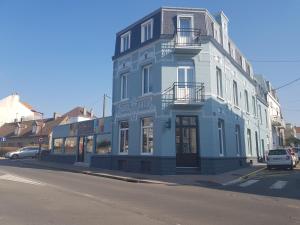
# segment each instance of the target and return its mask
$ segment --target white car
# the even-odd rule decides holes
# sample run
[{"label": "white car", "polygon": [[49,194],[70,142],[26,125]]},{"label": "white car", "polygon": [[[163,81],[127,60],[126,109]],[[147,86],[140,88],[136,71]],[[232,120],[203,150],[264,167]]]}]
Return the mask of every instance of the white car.
[{"label": "white car", "polygon": [[9,152],[5,154],[5,157],[11,159],[27,158],[29,157],[33,158],[38,156],[39,151],[39,147],[33,146],[31,147],[24,147],[12,152]]},{"label": "white car", "polygon": [[290,168],[292,171],[295,166],[296,166],[296,162],[291,154],[290,150],[286,149],[277,149],[273,150],[270,150],[267,157],[267,168],[270,169],[275,167],[279,167]]}]

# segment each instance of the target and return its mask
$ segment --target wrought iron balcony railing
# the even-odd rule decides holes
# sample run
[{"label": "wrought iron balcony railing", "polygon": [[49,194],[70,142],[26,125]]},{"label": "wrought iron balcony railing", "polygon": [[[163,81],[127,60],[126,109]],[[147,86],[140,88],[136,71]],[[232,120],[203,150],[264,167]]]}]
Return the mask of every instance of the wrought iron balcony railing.
[{"label": "wrought iron balcony railing", "polygon": [[192,46],[196,47],[200,47],[201,45],[200,38],[200,34],[201,34],[199,29],[191,29],[183,28],[179,28],[176,30],[175,37],[175,47],[192,47]]},{"label": "wrought iron balcony railing", "polygon": [[205,98],[205,92],[204,85],[203,83],[193,82],[174,82],[172,86],[166,89],[163,93],[163,101],[168,104],[200,104],[204,102]]}]

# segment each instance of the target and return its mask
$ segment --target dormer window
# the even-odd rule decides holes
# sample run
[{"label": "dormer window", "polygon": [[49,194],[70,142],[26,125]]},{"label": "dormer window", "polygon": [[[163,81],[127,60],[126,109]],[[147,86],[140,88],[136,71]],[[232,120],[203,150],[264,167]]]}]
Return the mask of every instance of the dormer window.
[{"label": "dormer window", "polygon": [[153,19],[151,19],[147,21],[141,25],[141,43],[142,43],[151,39],[152,39],[153,35]]},{"label": "dormer window", "polygon": [[129,48],[130,50],[130,48],[131,32],[130,31],[122,35],[121,36],[121,53],[127,51]]}]

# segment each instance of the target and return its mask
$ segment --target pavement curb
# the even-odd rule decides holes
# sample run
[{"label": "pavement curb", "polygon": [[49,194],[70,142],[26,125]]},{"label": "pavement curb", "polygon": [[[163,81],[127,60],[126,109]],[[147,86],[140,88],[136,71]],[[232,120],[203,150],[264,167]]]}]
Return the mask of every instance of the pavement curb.
[{"label": "pavement curb", "polygon": [[66,171],[75,173],[79,173],[87,175],[100,177],[118,180],[133,183],[141,183],[154,184],[158,184],[173,185],[173,183],[166,182],[154,180],[141,179],[129,177],[114,175],[109,174],[105,173],[96,173],[91,171],[83,170],[78,170],[74,169],[64,168],[48,165],[42,163],[26,162],[22,161],[23,164],[32,165],[36,165],[44,167],[53,169]]}]

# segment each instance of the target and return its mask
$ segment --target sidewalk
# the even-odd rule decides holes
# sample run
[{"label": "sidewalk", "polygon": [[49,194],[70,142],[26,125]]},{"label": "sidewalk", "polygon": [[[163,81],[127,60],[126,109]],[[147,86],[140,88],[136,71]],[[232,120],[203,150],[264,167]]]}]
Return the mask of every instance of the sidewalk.
[{"label": "sidewalk", "polygon": [[51,169],[63,170],[66,171],[90,175],[125,181],[127,182],[140,183],[164,184],[169,185],[190,185],[194,186],[213,185],[226,185],[237,182],[247,178],[250,175],[265,168],[265,164],[256,164],[250,167],[240,169],[216,175],[187,174],[181,175],[156,175],[135,173],[113,170],[98,169],[59,163],[51,162],[40,161],[35,159],[31,159],[27,160],[18,160],[25,165],[32,165],[39,166]]}]

